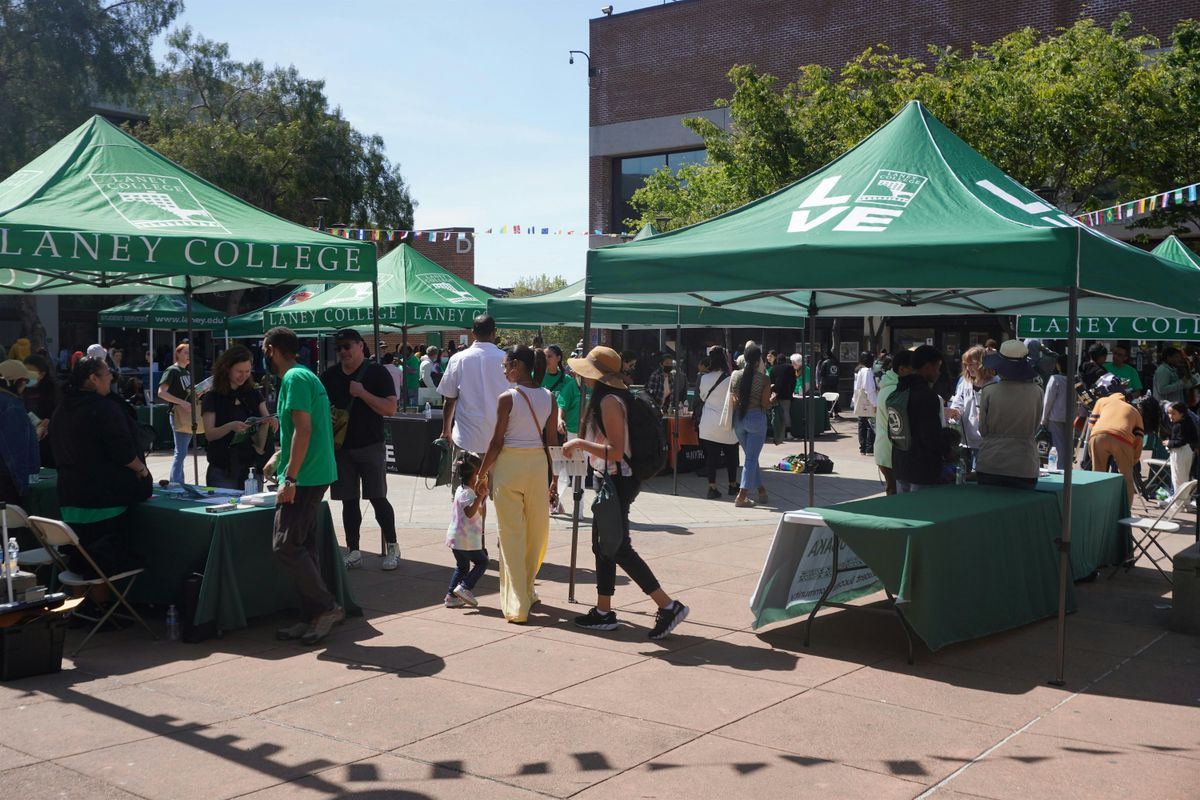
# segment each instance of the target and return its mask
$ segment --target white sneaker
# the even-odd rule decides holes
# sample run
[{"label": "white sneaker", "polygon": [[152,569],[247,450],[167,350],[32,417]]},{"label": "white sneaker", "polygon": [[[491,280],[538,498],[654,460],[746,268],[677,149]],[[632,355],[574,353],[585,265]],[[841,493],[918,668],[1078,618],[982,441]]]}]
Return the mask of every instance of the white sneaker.
[{"label": "white sneaker", "polygon": [[461,583],[454,589],[454,595],[461,599],[465,604],[473,608],[478,606],[478,601],[474,594]]},{"label": "white sneaker", "polygon": [[446,608],[461,608],[466,606],[466,602],[458,597],[457,596],[448,594],[443,601]]},{"label": "white sneaker", "polygon": [[361,552],[358,550],[351,550],[345,557],[344,564],[347,569],[361,568],[363,564],[363,560]]},{"label": "white sneaker", "polygon": [[397,569],[400,559],[399,547],[397,543],[390,543],[386,545],[386,552],[381,563],[381,569],[385,571],[391,571]]}]

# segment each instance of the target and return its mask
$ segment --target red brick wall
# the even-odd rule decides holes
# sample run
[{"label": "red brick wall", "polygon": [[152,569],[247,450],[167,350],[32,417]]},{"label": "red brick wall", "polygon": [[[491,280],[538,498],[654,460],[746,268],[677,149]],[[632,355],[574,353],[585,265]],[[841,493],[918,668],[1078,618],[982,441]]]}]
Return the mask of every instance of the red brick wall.
[{"label": "red brick wall", "polygon": [[[871,45],[883,42],[902,55],[923,56],[928,43],[967,48],[974,42],[989,43],[1012,31],[1029,25],[1045,32],[1073,23],[1085,4],[1079,0],[823,0],[683,0],[590,21],[590,63],[600,71],[591,81],[589,123],[593,126],[711,109],[713,100],[730,95],[726,72],[735,64],[750,63],[787,81],[793,79],[799,67],[813,62],[836,68]],[[1165,43],[1177,19],[1200,17],[1198,0],[1090,0],[1084,13],[1107,26],[1121,11],[1131,12],[1135,31],[1147,30]]]}]

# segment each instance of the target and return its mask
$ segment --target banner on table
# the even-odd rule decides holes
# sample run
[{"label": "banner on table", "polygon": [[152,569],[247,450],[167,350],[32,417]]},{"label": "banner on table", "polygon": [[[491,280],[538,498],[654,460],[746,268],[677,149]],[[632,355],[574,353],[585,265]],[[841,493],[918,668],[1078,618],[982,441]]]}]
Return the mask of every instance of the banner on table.
[{"label": "banner on table", "polygon": [[[834,536],[832,530],[826,527],[807,527],[807,541],[796,542],[803,547],[803,553],[789,589],[786,608],[789,615],[809,612],[828,587],[833,567]],[[829,601],[842,602],[879,590],[880,586],[878,579],[843,541],[839,551],[839,577],[829,596]],[[806,533],[798,533],[799,538],[805,537]]]},{"label": "banner on table", "polygon": [[[1079,336],[1087,338],[1175,341],[1200,341],[1200,317],[1189,317],[1175,316],[1161,317],[1139,316],[1135,317],[1091,316],[1080,316],[1077,321],[1077,332]],[[1017,338],[1065,338],[1069,331],[1069,319],[1064,316],[1019,316],[1017,323]]]}]

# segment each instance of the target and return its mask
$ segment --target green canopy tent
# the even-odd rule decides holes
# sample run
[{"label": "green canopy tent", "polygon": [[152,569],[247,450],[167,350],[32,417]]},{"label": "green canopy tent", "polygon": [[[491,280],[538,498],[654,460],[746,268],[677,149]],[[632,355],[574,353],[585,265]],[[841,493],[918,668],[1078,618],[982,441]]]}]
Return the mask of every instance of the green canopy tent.
[{"label": "green canopy tent", "polygon": [[474,316],[485,311],[489,294],[449,272],[408,245],[402,244],[378,261],[378,314],[373,313],[372,284],[348,284],[335,287],[304,301],[264,310],[264,327],[285,325],[299,332],[327,332],[349,327],[356,328],[374,324],[379,328],[408,332],[415,329],[469,328]]},{"label": "green canopy tent", "polygon": [[195,291],[221,291],[248,285],[294,284],[315,279],[325,282],[372,281],[377,273],[374,243],[343,240],[305,228],[258,209],[185,170],[97,115],[93,117],[0,184],[0,294],[183,294],[189,320]]},{"label": "green canopy tent", "polygon": [[[1130,339],[1138,341],[1200,341],[1200,316],[1182,316],[1172,309],[1154,305],[1097,298],[1086,298],[1081,301],[1080,315],[1076,322],[1076,332],[1087,339]],[[1017,333],[1018,337],[1063,338],[1068,330],[1069,320],[1064,316],[1022,315],[1017,318]],[[1171,235],[1150,252],[1156,255],[1184,266],[1200,270],[1200,256],[1175,236]]]},{"label": "green canopy tent", "polygon": [[230,337],[237,338],[249,338],[260,337],[267,330],[264,326],[265,313],[268,309],[283,308],[309,299],[326,290],[325,284],[308,284],[298,287],[267,305],[246,313],[230,317],[228,321],[228,332]]},{"label": "green canopy tent", "polygon": [[[176,331],[181,329],[209,331],[226,330],[226,344],[228,345],[227,319],[226,315],[193,301],[189,319],[186,299],[180,295],[145,295],[103,310],[98,313],[98,342],[103,343],[102,327],[134,327],[148,331],[149,339],[148,349],[150,353],[154,352],[154,330]],[[147,383],[148,387],[154,387],[154,361],[151,357]]]},{"label": "green canopy tent", "polygon": [[[914,100],[892,119],[838,159],[795,184],[714,219],[629,244],[588,251],[586,287],[589,295],[682,295],[721,307],[766,297],[819,314],[904,314],[1022,313],[1036,308],[1059,314],[1065,304],[1068,319],[1069,383],[1073,383],[1078,351],[1075,329],[1081,295],[1149,302],[1188,313],[1200,308],[1200,271],[1181,266],[1083,227],[1014,181],[964,143]],[[1057,682],[1064,678],[1066,592],[1069,561],[1072,457],[1067,459],[1063,499]]]},{"label": "green canopy tent", "polygon": [[1200,270],[1200,256],[1175,235],[1170,235],[1150,252],[1163,258]]},{"label": "green canopy tent", "polygon": [[[671,305],[653,297],[622,296],[593,298],[591,324],[595,328],[650,328],[679,326],[687,328],[728,327],[803,328],[805,310],[795,307],[785,313],[759,313],[751,302],[735,308],[713,308],[687,297],[684,305]],[[486,306],[499,325],[519,324],[524,325],[579,324],[583,321],[586,301],[584,280],[542,295],[514,298],[490,298]]]}]

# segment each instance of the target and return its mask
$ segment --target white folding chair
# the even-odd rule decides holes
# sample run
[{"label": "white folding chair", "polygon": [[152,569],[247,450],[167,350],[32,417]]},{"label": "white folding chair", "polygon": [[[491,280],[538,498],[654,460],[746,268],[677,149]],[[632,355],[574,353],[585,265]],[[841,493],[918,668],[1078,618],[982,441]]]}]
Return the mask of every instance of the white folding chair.
[{"label": "white folding chair", "polygon": [[[1133,550],[1130,560],[1125,564],[1127,572],[1141,555],[1145,555],[1168,582],[1173,585],[1172,577],[1162,567],[1160,562],[1164,560],[1170,562],[1172,558],[1158,540],[1158,535],[1164,533],[1178,533],[1181,529],[1180,523],[1174,521],[1174,517],[1188,506],[1197,488],[1197,480],[1190,480],[1182,485],[1170,499],[1157,517],[1129,517],[1121,519],[1119,523],[1129,527]],[[1149,551],[1152,545],[1161,554],[1161,558],[1157,558]]]},{"label": "white folding chair", "polygon": [[837,432],[833,424],[838,412],[837,404],[840,400],[840,394],[837,392],[826,392],[821,395],[823,399],[827,404],[827,413],[828,423],[831,430]]},{"label": "white folding chair", "polygon": [[[65,586],[78,587],[106,586],[114,598],[88,634],[72,654],[72,658],[79,653],[91,638],[122,605],[128,612],[128,616],[138,622],[157,641],[158,636],[135,609],[127,602],[126,595],[139,575],[144,572],[144,568],[137,568],[110,575],[105,573],[81,544],[75,532],[64,522],[36,516],[28,517],[30,528],[41,545],[59,567],[58,582]],[[58,548],[74,546],[96,574],[93,579],[72,571]],[[117,587],[118,581],[125,581],[123,589]]]},{"label": "white folding chair", "polygon": [[[53,564],[52,558],[43,547],[19,551],[18,566],[33,571]],[[11,504],[7,504],[5,509],[0,512],[6,517],[7,527],[10,532],[15,528],[30,528],[29,516],[21,507]]]},{"label": "white folding chair", "polygon": [[[54,561],[44,547],[19,551],[18,562],[19,567],[34,573],[45,568],[51,568],[50,584],[53,588],[58,570],[53,569]],[[29,516],[21,507],[8,503],[6,507],[1,513],[6,517],[7,527],[10,532],[15,528],[30,528]]]}]

